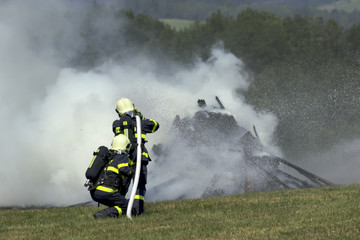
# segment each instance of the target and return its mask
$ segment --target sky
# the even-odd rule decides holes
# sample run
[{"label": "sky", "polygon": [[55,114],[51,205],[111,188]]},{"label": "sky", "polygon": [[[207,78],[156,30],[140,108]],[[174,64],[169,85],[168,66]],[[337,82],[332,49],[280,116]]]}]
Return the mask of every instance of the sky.
[{"label": "sky", "polygon": [[[176,67],[172,73],[166,73],[152,60],[151,56],[126,56],[127,60],[120,63],[109,61],[100,66],[86,71],[69,67],[68,62],[83,43],[78,31],[84,18],[80,12],[69,17],[66,13],[73,8],[68,3],[54,0],[13,0],[0,2],[0,96],[1,114],[0,123],[1,129],[0,188],[0,206],[12,206],[47,205],[64,206],[91,200],[89,193],[83,185],[85,181],[85,172],[92,158],[92,152],[102,145],[109,147],[113,136],[111,126],[117,116],[114,110],[116,101],[121,97],[130,98],[146,117],[157,120],[160,124],[160,129],[155,133],[148,136],[147,148],[151,151],[152,144],[168,142],[171,123],[176,115],[183,117],[190,116],[197,111],[197,98],[205,99],[209,105],[216,105],[215,96],[219,96],[228,111],[233,114],[239,124],[249,130],[255,125],[263,144],[272,152],[281,155],[281,150],[272,144],[273,136],[277,121],[273,114],[266,112],[257,112],[243,101],[242,96],[235,95],[235,89],[247,90],[250,83],[248,75],[244,70],[243,62],[232,54],[223,50],[221,45],[215,46],[208,61],[198,61],[192,68]],[[218,167],[201,172],[201,165],[195,164],[190,178],[167,188],[162,188],[158,185],[185,172],[192,156],[188,149],[183,149],[184,159],[167,159],[167,163],[162,165],[155,161],[149,164],[148,195],[150,201],[173,199],[185,194],[188,198],[197,197],[206,188],[208,183],[219,172],[214,172]],[[111,18],[107,18],[103,23],[98,25],[99,31],[111,30]],[[223,174],[233,174],[228,171],[238,162],[229,162]],[[359,178],[354,175],[348,182],[345,178],[342,183],[360,182]],[[358,151],[345,143],[351,154],[357,156]],[[360,164],[349,158],[350,169]],[[223,161],[233,156],[224,152]],[[331,177],[331,167],[325,175]],[[192,188],[193,182],[197,181],[197,188]],[[207,175],[197,180],[197,175]],[[228,179],[222,185],[229,185]]]}]

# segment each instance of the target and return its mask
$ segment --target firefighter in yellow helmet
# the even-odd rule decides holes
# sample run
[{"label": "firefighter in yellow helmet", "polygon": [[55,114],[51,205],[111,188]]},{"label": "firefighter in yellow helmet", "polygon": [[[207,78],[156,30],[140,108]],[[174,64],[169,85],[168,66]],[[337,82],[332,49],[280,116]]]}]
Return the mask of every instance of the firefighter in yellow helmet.
[{"label": "firefighter in yellow helmet", "polygon": [[[128,199],[125,198],[124,194],[121,193],[122,181],[124,177],[130,177],[133,175],[133,171],[131,167],[129,167],[129,156],[128,154],[131,147],[131,144],[128,138],[124,134],[119,134],[113,138],[113,139],[110,151],[110,155],[109,159],[111,159],[102,172],[98,180],[94,189],[90,191],[91,196],[93,200],[109,207],[94,214],[94,218],[98,218],[117,217],[121,215],[126,213],[128,203]],[[133,214],[136,214],[136,211],[133,211]]]},{"label": "firefighter in yellow helmet", "polygon": [[[116,112],[118,113],[119,119],[114,121],[112,127],[114,135],[123,134],[128,137],[133,147],[130,150],[130,157],[133,162],[136,163],[137,156],[136,146],[137,148],[137,143],[136,120],[135,115],[139,115],[141,120],[141,134],[142,142],[141,146],[142,150],[141,163],[141,167],[138,187],[136,193],[134,203],[134,207],[137,211],[136,214],[142,214],[144,211],[144,204],[146,191],[147,177],[147,166],[151,159],[147,150],[145,146],[146,140],[146,134],[153,133],[159,129],[159,125],[157,121],[143,117],[140,111],[134,108],[134,104],[127,98],[120,98],[116,104]],[[125,177],[124,182],[124,189],[128,189],[131,179]]]}]

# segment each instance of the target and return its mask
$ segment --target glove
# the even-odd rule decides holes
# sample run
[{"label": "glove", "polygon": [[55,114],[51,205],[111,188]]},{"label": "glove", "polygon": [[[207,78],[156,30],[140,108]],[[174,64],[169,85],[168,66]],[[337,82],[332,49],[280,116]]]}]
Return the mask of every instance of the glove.
[{"label": "glove", "polygon": [[131,171],[131,175],[130,176],[131,178],[135,176],[136,168],[136,166],[134,165],[130,167]]},{"label": "glove", "polygon": [[142,120],[143,118],[143,116],[141,112],[137,109],[135,109],[135,114],[138,115]]}]

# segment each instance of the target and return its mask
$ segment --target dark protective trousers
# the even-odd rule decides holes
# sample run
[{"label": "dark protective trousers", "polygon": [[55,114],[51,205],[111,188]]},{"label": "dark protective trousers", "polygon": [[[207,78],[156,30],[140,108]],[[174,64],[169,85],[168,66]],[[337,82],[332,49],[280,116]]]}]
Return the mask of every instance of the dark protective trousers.
[{"label": "dark protective trousers", "polygon": [[133,207],[137,214],[139,215],[143,213],[144,213],[144,207],[146,190],[147,176],[147,166],[148,162],[142,162],[142,164],[139,178],[139,182],[135,196],[134,203]]},{"label": "dark protective trousers", "polygon": [[118,192],[114,193],[110,193],[98,190],[95,189],[90,192],[92,199],[97,202],[104,205],[109,206],[109,208],[105,209],[104,209],[108,214],[110,216],[119,216],[126,213],[128,202],[128,200],[122,194]]},{"label": "dark protective trousers", "polygon": [[[144,211],[144,206],[146,190],[147,176],[147,166],[148,162],[146,161],[142,161],[141,169],[140,172],[139,181],[135,196],[133,207],[133,209],[136,213],[138,215],[142,214]],[[133,178],[129,178],[125,177],[123,180],[123,186],[121,190],[121,194],[125,196],[128,190],[130,183]]]}]

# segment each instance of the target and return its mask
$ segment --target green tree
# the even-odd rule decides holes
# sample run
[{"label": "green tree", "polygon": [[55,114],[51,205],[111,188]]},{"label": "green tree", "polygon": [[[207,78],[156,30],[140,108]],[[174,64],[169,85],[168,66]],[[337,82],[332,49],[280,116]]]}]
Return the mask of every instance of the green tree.
[{"label": "green tree", "polygon": [[258,12],[251,9],[247,9],[237,16],[237,18],[233,21],[229,21],[228,26],[224,35],[224,39],[225,47],[239,57],[243,59],[249,68],[256,72],[261,72],[267,64],[275,61],[279,61],[285,57],[289,51],[289,46],[290,47],[286,38],[286,32],[281,19],[270,13],[264,12]]}]

